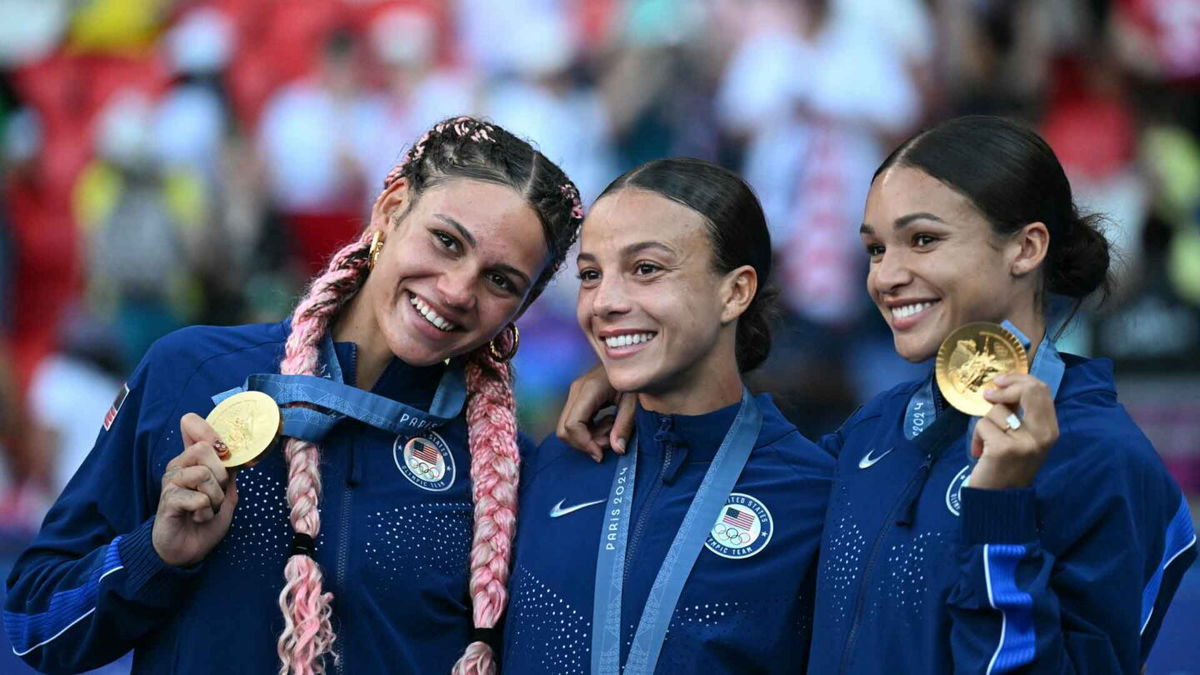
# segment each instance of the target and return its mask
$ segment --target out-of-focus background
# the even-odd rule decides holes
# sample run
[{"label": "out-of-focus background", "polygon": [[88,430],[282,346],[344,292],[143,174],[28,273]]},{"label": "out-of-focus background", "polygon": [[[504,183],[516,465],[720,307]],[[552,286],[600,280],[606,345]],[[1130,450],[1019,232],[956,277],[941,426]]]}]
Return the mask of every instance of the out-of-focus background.
[{"label": "out-of-focus background", "polygon": [[[997,113],[1025,120],[1045,136],[1066,166],[1081,205],[1109,214],[1109,235],[1121,253],[1117,291],[1104,306],[1086,310],[1063,340],[1065,350],[1114,359],[1122,398],[1196,505],[1200,496],[1200,0],[0,0],[0,570],[6,569],[91,445],[119,384],[154,339],[186,324],[273,321],[287,315],[303,283],[338,245],[356,234],[386,172],[421,132],[443,116],[481,114],[532,140],[575,179],[589,203],[616,174],[651,158],[685,155],[715,160],[745,175],[770,215],[783,308],[772,358],[755,378],[809,436],[828,431],[871,394],[920,372],[895,358],[885,325],[868,303],[857,226],[872,172],[891,147],[922,126],[963,113]],[[534,437],[551,430],[569,380],[594,361],[574,321],[575,280],[566,273],[522,320],[519,392],[523,424]],[[1186,579],[1151,661],[1150,673],[1200,672],[1200,571]],[[0,672],[26,672],[13,657],[0,656]]]}]

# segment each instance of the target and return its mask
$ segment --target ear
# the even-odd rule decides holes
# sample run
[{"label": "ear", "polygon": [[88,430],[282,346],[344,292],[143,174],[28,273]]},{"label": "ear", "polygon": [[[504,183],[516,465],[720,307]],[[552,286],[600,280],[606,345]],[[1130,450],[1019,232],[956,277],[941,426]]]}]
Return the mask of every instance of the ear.
[{"label": "ear", "polygon": [[1039,269],[1047,255],[1049,244],[1049,232],[1045,224],[1041,222],[1033,222],[1023,227],[1012,239],[1010,245],[1015,246],[1015,255],[1010,264],[1011,273],[1016,277],[1023,277]]},{"label": "ear", "polygon": [[392,228],[393,219],[410,206],[409,185],[406,178],[399,178],[386,188],[377,198],[373,206],[367,232],[382,231],[386,233]]},{"label": "ear", "polygon": [[754,299],[758,286],[757,272],[751,265],[743,265],[726,274],[721,284],[720,295],[722,304],[721,323],[727,324],[735,320],[743,314]]}]

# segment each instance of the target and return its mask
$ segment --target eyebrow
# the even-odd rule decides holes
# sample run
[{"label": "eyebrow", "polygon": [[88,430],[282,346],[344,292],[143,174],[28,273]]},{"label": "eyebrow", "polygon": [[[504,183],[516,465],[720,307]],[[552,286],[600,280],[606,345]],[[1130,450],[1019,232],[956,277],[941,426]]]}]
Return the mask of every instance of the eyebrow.
[{"label": "eyebrow", "polygon": [[[894,221],[894,229],[899,230],[904,228],[916,221],[921,220],[927,220],[942,223],[946,223],[943,219],[929,212],[918,212],[905,215],[898,218]],[[876,234],[874,229],[870,224],[863,223],[860,227],[859,234],[872,235]]]},{"label": "eyebrow", "polygon": [[475,248],[477,243],[473,235],[460,223],[454,219],[443,214],[434,214],[436,218],[455,229],[471,248]]},{"label": "eyebrow", "polygon": [[[667,245],[656,241],[645,241],[627,245],[621,249],[620,253],[622,257],[627,257],[648,249],[657,249],[670,255],[674,255],[676,251]],[[582,252],[577,255],[577,262],[581,261],[596,262],[595,256],[589,253]]]},{"label": "eyebrow", "polygon": [[[454,228],[457,232],[466,242],[470,248],[477,248],[477,242],[473,235],[460,223],[454,219],[444,214],[434,214],[434,217],[440,220],[444,223]],[[506,263],[496,263],[489,267],[491,270],[509,274],[517,277],[526,286],[531,285],[531,280],[529,276],[515,267]]]}]

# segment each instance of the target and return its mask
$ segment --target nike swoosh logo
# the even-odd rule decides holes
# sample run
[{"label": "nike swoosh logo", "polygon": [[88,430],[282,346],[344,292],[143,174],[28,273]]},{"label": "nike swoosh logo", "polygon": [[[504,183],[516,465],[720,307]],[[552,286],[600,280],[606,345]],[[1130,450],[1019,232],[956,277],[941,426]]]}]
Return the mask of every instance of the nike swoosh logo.
[{"label": "nike swoosh logo", "polygon": [[871,449],[860,461],[858,465],[860,469],[865,469],[869,468],[891,452],[895,448],[891,448],[876,456],[871,456],[875,449]]},{"label": "nike swoosh logo", "polygon": [[603,503],[607,500],[599,500],[582,503],[563,508],[564,499],[553,506],[549,513],[551,518],[556,518],[564,516],[580,510],[587,507]]}]

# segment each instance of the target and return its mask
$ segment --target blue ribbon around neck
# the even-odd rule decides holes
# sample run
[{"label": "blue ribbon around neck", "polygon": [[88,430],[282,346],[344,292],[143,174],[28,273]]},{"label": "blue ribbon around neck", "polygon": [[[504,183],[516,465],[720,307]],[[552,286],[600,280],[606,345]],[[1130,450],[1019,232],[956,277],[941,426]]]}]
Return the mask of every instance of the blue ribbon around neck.
[{"label": "blue ribbon around neck", "polygon": [[700,485],[655,578],[642,612],[624,668],[620,665],[621,637],[621,609],[631,508],[636,472],[638,445],[636,436],[629,452],[619,458],[611,488],[599,545],[594,592],[591,662],[593,675],[650,675],[654,672],[670,621],[684,585],[707,538],[745,465],[758,436],[762,421],[761,412],[749,391],[744,389],[739,410]]},{"label": "blue ribbon around neck", "polygon": [[[242,391],[259,391],[270,396],[282,407],[283,435],[313,442],[320,441],[341,420],[351,418],[392,433],[407,434],[440,427],[450,422],[461,413],[466,399],[465,375],[461,361],[453,360],[446,366],[428,412],[346,384],[334,348],[332,338],[327,334],[321,344],[320,359],[325,371],[325,377],[310,375],[251,374],[242,386],[212,396],[214,404]],[[293,403],[305,403],[319,408],[289,406]]]}]

